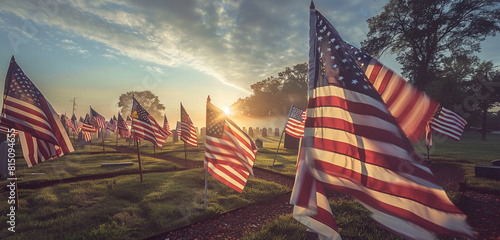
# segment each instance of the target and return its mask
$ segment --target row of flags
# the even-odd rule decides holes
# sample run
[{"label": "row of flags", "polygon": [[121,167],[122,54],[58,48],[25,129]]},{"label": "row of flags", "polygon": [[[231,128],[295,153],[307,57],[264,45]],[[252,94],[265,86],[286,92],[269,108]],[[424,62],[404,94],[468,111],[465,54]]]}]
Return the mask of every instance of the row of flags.
[{"label": "row of flags", "polygon": [[[450,200],[425,162],[415,151],[410,142],[419,138],[428,128],[458,141],[466,123],[463,118],[444,108],[438,109],[438,104],[416,89],[399,76],[376,60],[348,43],[344,42],[331,23],[312,5],[310,13],[309,98],[306,111],[292,105],[284,132],[302,139],[297,162],[297,171],[291,199],[294,209],[294,218],[319,234],[329,239],[341,239],[325,193],[326,189],[348,193],[372,212],[373,219],[388,229],[411,239],[431,239],[437,234],[473,237],[474,233],[466,221],[466,217]],[[18,132],[26,161],[30,166],[74,151],[59,116],[42,94],[20,68],[12,56],[5,83],[4,100],[0,122],[6,129],[15,128]],[[207,106],[205,169],[217,179],[238,192],[242,192],[253,167],[257,151],[254,141],[208,99]],[[163,127],[133,97],[133,105],[129,123],[120,114],[106,123],[104,117],[91,108],[90,114],[76,122],[76,117],[62,118],[74,133],[82,132],[88,142],[91,138],[90,133],[103,129],[116,130],[120,136],[149,141],[160,148],[172,133],[165,115]],[[176,128],[182,141],[193,147],[198,147],[196,131],[193,123],[181,103],[181,120]]]}]

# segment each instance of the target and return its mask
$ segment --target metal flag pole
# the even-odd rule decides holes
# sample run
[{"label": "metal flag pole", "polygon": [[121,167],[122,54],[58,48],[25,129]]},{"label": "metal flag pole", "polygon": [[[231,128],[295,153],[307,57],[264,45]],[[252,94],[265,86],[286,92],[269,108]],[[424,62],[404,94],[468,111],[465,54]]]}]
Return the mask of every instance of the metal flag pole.
[{"label": "metal flag pole", "polygon": [[104,132],[102,128],[101,130],[101,135],[102,141],[103,151],[103,155],[105,155],[105,151],[104,138],[106,133],[102,133]]},{"label": "metal flag pole", "polygon": [[288,114],[288,116],[283,129],[282,132],[279,143],[277,149],[273,162],[272,166],[271,167],[273,168],[275,164],[276,159],[278,154],[280,145],[284,134],[285,132],[286,126],[290,117],[290,114],[293,107],[293,104],[292,104]]},{"label": "metal flag pole", "polygon": [[136,136],[135,141],[136,139],[137,149],[138,159],[140,176],[141,184],[143,181],[142,168],[141,164],[140,155],[140,150],[137,138]]}]

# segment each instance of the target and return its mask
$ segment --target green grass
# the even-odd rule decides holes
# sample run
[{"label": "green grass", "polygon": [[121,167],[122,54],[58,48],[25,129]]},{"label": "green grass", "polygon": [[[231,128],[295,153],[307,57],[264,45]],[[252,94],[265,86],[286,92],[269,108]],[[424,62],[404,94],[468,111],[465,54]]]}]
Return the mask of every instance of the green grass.
[{"label": "green grass", "polygon": [[[20,190],[20,209],[16,215],[16,233],[12,234],[4,227],[0,233],[0,238],[5,239],[135,239],[151,236],[227,211],[258,201],[268,200],[289,190],[277,184],[256,179],[250,178],[242,194],[238,193],[211,177],[209,178],[208,199],[208,206],[206,211],[203,207],[204,169],[194,169],[175,172],[145,174],[142,185],[138,175],[131,175],[105,179],[64,184],[33,190]],[[7,222],[7,216],[2,213],[0,221]],[[7,212],[8,206],[4,204],[0,207],[3,212]],[[6,195],[2,195],[0,202],[7,202]]]}]

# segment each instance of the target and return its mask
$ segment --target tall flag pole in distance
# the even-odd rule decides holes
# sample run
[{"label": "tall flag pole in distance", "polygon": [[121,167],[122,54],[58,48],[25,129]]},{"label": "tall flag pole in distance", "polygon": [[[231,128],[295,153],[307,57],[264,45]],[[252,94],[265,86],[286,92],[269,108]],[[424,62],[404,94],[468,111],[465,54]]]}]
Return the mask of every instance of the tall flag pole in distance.
[{"label": "tall flag pole in distance", "polygon": [[242,192],[245,185],[250,174],[253,174],[253,167],[257,151],[256,146],[249,136],[242,131],[234,122],[227,117],[223,111],[213,105],[210,101],[210,96],[207,100],[206,119],[205,158],[205,207],[206,209],[207,183],[207,172],[220,181],[229,187],[240,193]]},{"label": "tall flag pole in distance", "polygon": [[348,53],[348,47],[335,29],[323,15],[311,3],[310,16],[309,81],[307,116],[304,133],[297,162],[297,172],[291,199],[294,209],[294,218],[314,231],[331,239],[340,239],[324,188],[347,193],[354,197],[365,207],[372,212],[372,218],[387,229],[411,239],[435,239],[435,234],[474,237],[475,233],[467,223],[466,217],[450,200],[425,162],[415,151],[406,135],[380,95],[361,69],[355,63],[356,59]]},{"label": "tall flag pole in distance", "polygon": [[301,138],[303,135],[304,128],[306,117],[306,111],[302,109],[295,107],[292,103],[292,105],[289,112],[287,120],[281,135],[277,150],[273,162],[272,166],[273,168],[277,157],[280,145],[281,142],[284,134],[287,133],[291,136],[297,138]]},{"label": "tall flag pole in distance", "polygon": [[100,131],[102,140],[103,152],[104,155],[105,153],[105,149],[104,140],[105,134],[104,130],[106,129],[105,118],[94,110],[93,110],[91,106],[90,107],[91,116],[94,121],[98,127]]},{"label": "tall flag pole in distance", "polygon": [[30,79],[23,71],[12,56],[5,80],[4,96],[2,112],[0,120],[3,126],[16,129],[19,133],[22,148],[24,157],[29,167],[42,162],[48,159],[55,158],[74,151],[72,144],[62,124],[61,119],[52,106]]},{"label": "tall flag pole in distance", "polygon": [[[189,146],[197,147],[198,146],[196,130],[189,116],[181,103],[180,105],[181,107],[181,131],[180,138],[184,143],[185,156],[185,160],[187,160],[187,152],[186,145],[191,145]],[[187,165],[187,162],[184,163]]]}]

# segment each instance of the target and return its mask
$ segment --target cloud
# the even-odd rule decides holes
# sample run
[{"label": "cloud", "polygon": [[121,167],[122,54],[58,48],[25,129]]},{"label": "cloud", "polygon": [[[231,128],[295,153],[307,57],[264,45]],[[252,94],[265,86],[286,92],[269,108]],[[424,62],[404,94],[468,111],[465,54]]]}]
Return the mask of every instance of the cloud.
[{"label": "cloud", "polygon": [[[230,0],[208,1],[203,0],[139,1],[98,0],[90,1],[71,0],[58,3],[55,14],[50,14],[43,22],[47,27],[65,36],[61,43],[64,49],[90,55],[92,50],[80,44],[84,41],[93,42],[103,46],[106,52],[94,54],[110,59],[126,57],[135,60],[142,61],[142,65],[153,65],[169,67],[187,66],[210,76],[224,84],[246,93],[250,93],[250,85],[295,64],[307,62],[308,46],[308,3],[298,0],[284,1],[276,0]],[[373,14],[375,8],[365,6],[363,2],[358,0],[332,7],[331,1],[318,1],[317,6],[324,6],[326,16],[335,20],[340,26],[339,31],[347,36],[346,40],[359,42],[368,31],[364,20]],[[2,13],[14,14],[20,18],[25,18],[43,10],[36,0],[19,0],[6,2],[2,7]]]}]

